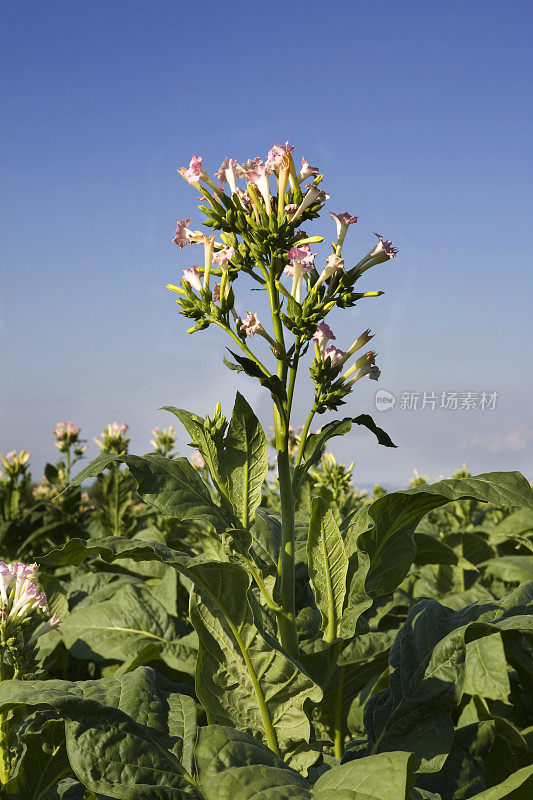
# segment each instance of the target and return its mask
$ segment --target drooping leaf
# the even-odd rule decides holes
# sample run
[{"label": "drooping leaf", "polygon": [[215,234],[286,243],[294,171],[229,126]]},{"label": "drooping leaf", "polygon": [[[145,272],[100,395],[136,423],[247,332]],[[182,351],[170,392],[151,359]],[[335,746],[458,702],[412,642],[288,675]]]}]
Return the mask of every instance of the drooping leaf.
[{"label": "drooping leaf", "polygon": [[362,425],[372,432],[376,437],[379,444],[389,447],[395,447],[388,434],[376,425],[371,417],[365,413],[354,417],[347,417],[341,420],[336,420],[324,425],[318,433],[308,436],[303,455],[303,463],[295,470],[293,480],[294,492],[296,496],[308,470],[321,459],[325,445],[332,437],[344,435],[350,431],[353,424]]}]

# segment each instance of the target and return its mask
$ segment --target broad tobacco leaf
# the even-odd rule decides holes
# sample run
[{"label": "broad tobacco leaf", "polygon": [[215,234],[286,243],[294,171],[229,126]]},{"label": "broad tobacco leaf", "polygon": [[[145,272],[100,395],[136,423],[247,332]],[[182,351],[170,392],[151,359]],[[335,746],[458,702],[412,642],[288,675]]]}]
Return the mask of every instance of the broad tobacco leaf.
[{"label": "broad tobacco leaf", "polygon": [[182,520],[193,519],[212,524],[219,531],[223,531],[231,524],[227,517],[212,499],[209,490],[187,458],[169,459],[157,453],[149,453],[144,456],[128,455],[118,455],[103,453],[77,475],[70,485],[77,486],[90,477],[96,477],[113,462],[121,462],[127,465],[138,486],[137,491],[146,502],[167,516]]},{"label": "broad tobacco leaf", "polygon": [[268,454],[266,438],[258,419],[243,396],[237,392],[235,404],[225,440],[225,469],[229,495],[235,513],[245,530],[253,521],[256,509],[261,503],[262,487],[268,471]]},{"label": "broad tobacco leaf", "polygon": [[60,631],[66,646],[76,658],[98,661],[126,661],[135,659],[147,645],[151,645],[150,661],[154,652],[173,669],[193,675],[195,670],[197,650],[196,634],[187,634],[186,627],[182,621],[168,613],[144,585],[123,584],[116,589],[111,583],[112,594],[102,601],[84,603],[74,608],[73,612],[63,619]]},{"label": "broad tobacco leaf", "polygon": [[28,711],[38,708],[54,710],[65,720],[66,746],[71,768],[81,782],[92,791],[119,800],[143,800],[148,796],[157,800],[182,800],[186,798],[202,798],[194,779],[188,775],[181,762],[184,750],[183,727],[180,721],[179,708],[174,693],[166,688],[165,681],[152,670],[141,668],[119,679],[115,677],[77,683],[56,680],[46,681],[6,681],[0,684],[0,711],[17,708]]},{"label": "broad tobacco leaf", "polygon": [[357,553],[360,561],[352,579],[357,582],[355,590],[349,589],[349,596],[345,612],[348,628],[353,625],[352,607],[359,608],[360,604],[365,602],[365,597],[376,598],[394,591],[406,576],[416,556],[417,546],[415,539],[415,531],[419,523],[427,513],[453,500],[470,498],[505,506],[533,506],[533,491],[525,478],[518,472],[490,473],[468,478],[447,479],[431,485],[422,485],[407,490],[391,493],[356,511],[343,527],[346,550],[349,557]]},{"label": "broad tobacco leaf", "polygon": [[407,620],[400,630],[392,646],[389,660],[390,676],[389,687],[373,696],[366,705],[364,720],[372,752],[381,752],[401,747],[416,753],[418,762],[417,770],[423,772],[434,772],[441,769],[452,747],[454,736],[452,712],[458,705],[466,688],[479,677],[468,672],[467,651],[468,646],[498,632],[505,636],[506,631],[533,630],[533,584],[511,592],[502,602],[476,604],[454,611],[431,599],[417,600],[410,607]]},{"label": "broad tobacco leaf", "polygon": [[250,581],[249,574],[234,564],[206,564],[202,570],[202,580],[209,588],[209,593],[198,587],[191,596],[190,615],[200,641],[196,679],[196,692],[207,712],[209,723],[227,725],[252,733],[272,749],[303,770],[316,761],[317,752],[304,753],[311,735],[310,723],[304,708],[305,701],[320,702],[322,691],[307,674],[280,649],[276,642],[260,629],[258,616],[254,618],[248,591]]}]

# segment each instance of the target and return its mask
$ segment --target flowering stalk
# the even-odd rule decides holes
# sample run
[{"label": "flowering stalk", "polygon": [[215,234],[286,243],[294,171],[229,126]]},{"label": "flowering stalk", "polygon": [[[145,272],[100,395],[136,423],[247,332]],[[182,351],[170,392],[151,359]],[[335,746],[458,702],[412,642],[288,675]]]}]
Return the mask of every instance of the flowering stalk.
[{"label": "flowering stalk", "polygon": [[[185,271],[180,286],[169,285],[182,314],[195,321],[190,333],[215,325],[226,333],[244,354],[232,368],[247,372],[269,389],[273,401],[274,431],[281,509],[281,544],[276,582],[277,597],[270,596],[257,569],[245,553],[240,553],[267,605],[276,616],[280,643],[294,659],[299,655],[296,621],[295,582],[295,509],[298,481],[293,466],[309,469],[302,464],[313,418],[344,403],[356,382],[365,376],[375,380],[379,375],[373,350],[358,358],[351,367],[346,362],[372,338],[367,330],[345,352],[332,345],[335,336],[324,319],[335,308],[348,309],[364,297],[379,296],[380,292],[354,291],[355,281],[371,266],[393,257],[397,250],[380,236],[378,244],[353,268],[346,267],[342,251],[348,228],[359,219],[346,212],[331,215],[337,226],[337,241],[321,269],[314,266],[317,253],[311,253],[309,245],[325,241],[322,236],[309,236],[296,226],[316,217],[329,195],[319,187],[323,175],[304,158],[298,175],[293,161],[293,148],[289,143],[273,145],[264,161],[256,157],[241,164],[227,157],[215,177],[230,189],[228,194],[218,187],[213,197],[202,184],[213,185],[197,155],[181,173],[211,204],[198,206],[206,216],[205,225],[220,232],[224,246],[205,247],[204,269],[193,267]],[[316,353],[310,369],[316,394],[297,447],[291,437],[291,415],[300,361],[312,342]],[[268,296],[271,321],[270,331],[250,310],[243,319],[235,308],[234,284],[242,271],[254,279]],[[266,340],[277,363],[273,369],[254,353],[252,341],[257,334]],[[189,218],[182,220],[176,236],[178,245],[200,240],[201,233],[189,230]],[[229,496],[218,475],[210,478],[227,502]],[[277,181],[278,199],[271,197],[269,179],[272,174]],[[209,273],[220,275],[220,282],[209,290]],[[304,195],[300,184],[310,179]],[[285,275],[291,279],[290,285],[284,285]]]}]

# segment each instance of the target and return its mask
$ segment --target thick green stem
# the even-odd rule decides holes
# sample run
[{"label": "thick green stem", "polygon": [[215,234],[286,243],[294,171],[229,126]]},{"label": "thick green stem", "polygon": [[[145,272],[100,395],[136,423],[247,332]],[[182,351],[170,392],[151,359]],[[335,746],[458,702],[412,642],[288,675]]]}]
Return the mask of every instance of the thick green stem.
[{"label": "thick green stem", "polygon": [[[10,776],[9,732],[9,727],[8,716],[9,712],[0,714],[0,785],[6,784]],[[4,677],[4,670],[3,651],[0,651],[0,683]]]},{"label": "thick green stem", "polygon": [[279,631],[282,645],[292,657],[298,658],[298,650],[295,605],[295,559],[294,506],[292,490],[292,480],[288,452],[288,439],[286,427],[280,417],[279,412],[275,408],[275,421],[278,475],[280,491],[282,526],[282,538],[280,560],[280,590],[283,613],[278,616]]},{"label": "thick green stem", "polygon": [[344,744],[343,713],[343,700],[344,678],[344,667],[340,667],[340,672],[339,685],[335,693],[334,702],[334,757],[340,760],[343,756]]}]

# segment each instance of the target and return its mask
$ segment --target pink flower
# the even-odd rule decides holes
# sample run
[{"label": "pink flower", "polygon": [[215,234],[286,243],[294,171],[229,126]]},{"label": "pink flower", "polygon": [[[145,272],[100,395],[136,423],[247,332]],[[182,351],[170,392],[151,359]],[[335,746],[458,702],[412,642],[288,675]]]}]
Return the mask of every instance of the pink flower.
[{"label": "pink flower", "polygon": [[290,261],[300,263],[302,266],[307,265],[311,265],[314,263],[314,259],[317,253],[311,253],[309,245],[304,245],[299,248],[296,244],[287,254]]},{"label": "pink flower", "polygon": [[309,206],[316,202],[323,203],[331,196],[314,184],[307,184],[307,188],[308,190],[293,217],[291,221],[294,222],[298,219]]},{"label": "pink flower", "polygon": [[30,642],[36,640],[47,633],[58,628],[61,621],[59,617],[55,613],[49,619],[43,623],[38,627],[30,638]]},{"label": "pink flower", "polygon": [[384,254],[390,259],[394,258],[398,251],[397,249],[392,246],[392,240],[384,240],[382,236],[377,233],[373,233],[379,238],[379,242],[376,246],[371,252],[372,257],[377,255]]},{"label": "pink flower", "polygon": [[317,327],[315,333],[312,338],[312,340],[317,346],[321,354],[323,354],[326,348],[328,341],[337,339],[329,326],[325,322],[321,322]]},{"label": "pink flower", "polygon": [[345,212],[338,214],[331,212],[331,218],[336,221],[337,233],[337,246],[341,248],[347,232],[349,225],[356,223],[358,220],[358,216],[352,216],[347,212]]},{"label": "pink flower", "polygon": [[253,158],[255,159],[249,159],[245,162],[243,162],[242,167],[245,174],[249,171],[253,171],[257,166],[263,166],[264,162],[258,157]]},{"label": "pink flower", "polygon": [[190,286],[200,292],[202,288],[202,283],[199,270],[196,265],[191,268],[189,268],[183,271],[182,284],[187,282]]},{"label": "pink flower", "polygon": [[248,311],[246,318],[242,322],[241,328],[245,331],[247,336],[250,337],[263,330],[257,313],[253,313]]},{"label": "pink flower", "polygon": [[269,172],[267,165],[258,165],[253,169],[246,172],[245,179],[248,184],[255,184],[259,190],[264,200],[267,212],[270,216],[271,212],[271,196],[268,176]]},{"label": "pink flower", "polygon": [[212,260],[212,264],[220,266],[224,268],[227,264],[233,258],[235,254],[235,249],[234,246],[223,248],[216,252]]},{"label": "pink flower", "polygon": [[185,219],[178,220],[176,224],[176,229],[175,236],[172,242],[177,245],[182,249],[188,242],[187,234],[188,226],[191,222],[191,218],[183,218]]},{"label": "pink flower", "polygon": [[228,183],[231,189],[232,193],[236,193],[236,179],[244,176],[245,171],[241,165],[236,161],[226,157],[222,163],[218,171],[215,175],[221,184]]},{"label": "pink flower", "polygon": [[202,158],[193,154],[188,169],[182,168],[178,170],[180,173],[190,185],[196,183],[207,174],[202,166]]},{"label": "pink flower", "polygon": [[275,171],[282,165],[285,155],[290,154],[294,151],[294,147],[289,145],[288,139],[284,145],[274,144],[270,151],[268,152],[266,164],[270,172],[271,171]]},{"label": "pink flower", "polygon": [[338,349],[333,345],[330,344],[325,350],[323,354],[323,361],[329,359],[332,366],[337,364],[342,359],[345,354],[342,350]]},{"label": "pink flower", "polygon": [[326,278],[330,277],[337,272],[344,270],[344,260],[335,254],[331,254],[326,261],[326,266],[323,272]]},{"label": "pink flower", "polygon": [[301,160],[302,167],[298,176],[298,182],[301,183],[305,180],[311,177],[316,177],[319,173],[319,167],[312,167],[306,159],[303,156]]}]

